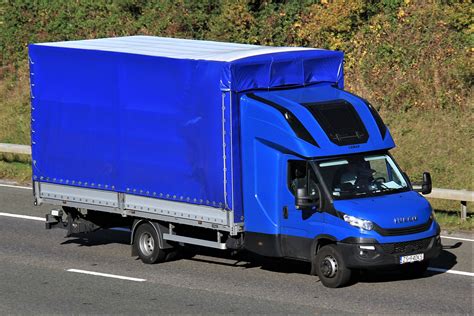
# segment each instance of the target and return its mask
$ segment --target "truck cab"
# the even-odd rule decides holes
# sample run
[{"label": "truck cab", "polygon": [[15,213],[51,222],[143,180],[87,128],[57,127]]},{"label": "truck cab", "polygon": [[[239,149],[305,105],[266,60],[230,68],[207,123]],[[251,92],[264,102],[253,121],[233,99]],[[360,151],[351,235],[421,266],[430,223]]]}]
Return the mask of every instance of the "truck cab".
[{"label": "truck cab", "polygon": [[244,206],[245,248],[267,256],[284,257],[310,261],[312,265],[312,273],[318,274],[324,285],[336,288],[347,283],[353,270],[397,266],[409,274],[420,274],[426,270],[429,260],[439,254],[441,247],[439,234],[440,229],[434,218],[433,211],[429,203],[419,192],[426,194],[431,192],[431,179],[429,173],[425,173],[422,188],[415,191],[406,174],[400,169],[390,151],[395,145],[389,130],[373,106],[365,100],[328,83],[320,83],[311,86],[267,91],[258,91],[242,94],[240,98],[242,153],[242,175],[244,191]]}]

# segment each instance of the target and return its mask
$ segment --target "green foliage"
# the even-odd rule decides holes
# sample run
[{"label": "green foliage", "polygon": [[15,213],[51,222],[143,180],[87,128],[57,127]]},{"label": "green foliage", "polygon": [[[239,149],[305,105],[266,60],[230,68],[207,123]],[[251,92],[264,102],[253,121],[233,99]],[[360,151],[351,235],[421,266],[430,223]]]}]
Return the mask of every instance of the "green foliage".
[{"label": "green foliage", "polygon": [[322,1],[309,7],[302,13],[300,22],[298,35],[302,40],[304,45],[336,49],[341,49],[346,50],[350,43],[350,39],[361,25],[364,23],[364,18],[367,12],[367,7],[365,1],[359,0],[348,1],[342,0],[336,0],[332,1]]},{"label": "green foliage", "polygon": [[244,42],[252,44],[257,43],[256,34],[256,30],[257,26],[256,19],[250,10],[249,4],[247,0],[225,0],[219,9],[219,13],[210,20],[209,31],[209,38],[211,39],[235,42]]},{"label": "green foliage", "polygon": [[473,35],[473,25],[474,9],[471,1],[354,0],[309,0],[289,1],[249,0],[179,0],[175,1],[129,0],[83,0],[79,1],[51,0],[11,0],[0,3],[0,64],[5,65],[25,63],[27,43],[142,34],[227,41],[269,45],[299,45],[344,50],[346,54],[346,68],[350,88],[356,92],[364,93],[380,107],[403,110],[413,107],[428,107],[465,109],[472,84],[473,73],[470,58]]},{"label": "green foliage", "polygon": [[27,43],[38,42],[55,41],[144,34],[196,38],[204,38],[204,33],[208,28],[208,21],[216,9],[215,1],[208,0],[192,1],[179,0],[175,1],[154,1],[138,0],[102,1],[91,0],[71,1],[57,0],[43,1],[13,0],[3,3],[1,8],[0,27],[0,46],[3,64],[16,63],[25,60]]},{"label": "green foliage", "polygon": [[135,23],[139,34],[155,35],[184,38],[205,39],[204,33],[209,29],[209,21],[215,14],[217,7],[215,1],[208,0],[192,1],[178,0],[180,1],[140,1],[142,5],[137,7],[134,11],[138,12]]},{"label": "green foliage", "polygon": [[379,14],[375,16],[362,26],[352,39],[353,44],[350,54],[352,61],[347,69],[348,77],[356,80],[349,80],[351,89],[365,95],[377,105],[394,110],[406,110],[410,108],[430,108],[467,110],[472,85],[473,71],[470,56],[469,34],[468,27],[469,23],[464,15],[465,5],[442,5],[438,3],[414,2],[405,1],[393,15]]},{"label": "green foliage", "polygon": [[126,35],[137,31],[133,24],[133,17],[130,11],[125,11],[123,6],[119,5],[118,2],[86,0],[80,1],[28,1],[16,0],[7,2],[4,6],[0,28],[0,46],[2,50],[3,65],[9,62],[17,62],[25,59],[27,43],[102,37]]},{"label": "green foliage", "polygon": [[262,45],[284,46],[301,45],[301,40],[298,36],[298,28],[295,27],[300,19],[300,14],[304,11],[308,1],[289,1],[287,2],[264,2],[255,13],[258,26],[256,30],[257,36],[257,42]]}]

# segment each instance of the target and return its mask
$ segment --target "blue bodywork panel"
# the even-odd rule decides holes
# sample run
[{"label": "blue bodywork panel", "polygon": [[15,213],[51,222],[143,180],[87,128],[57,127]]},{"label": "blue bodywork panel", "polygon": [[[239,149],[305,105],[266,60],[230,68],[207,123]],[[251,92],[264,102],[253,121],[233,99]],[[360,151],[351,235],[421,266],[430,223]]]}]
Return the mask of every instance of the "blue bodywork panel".
[{"label": "blue bodywork panel", "polygon": [[285,47],[281,48],[141,36],[130,37],[36,44],[29,45],[31,79],[33,180],[121,192],[224,208],[234,211],[235,221],[240,222],[243,214],[241,172],[241,160],[239,92],[255,89],[268,89],[288,85],[302,86],[319,82],[330,82],[343,88],[343,52]]},{"label": "blue bodywork panel", "polygon": [[[339,217],[329,213],[315,212],[305,215],[303,211],[295,209],[295,198],[288,188],[288,160],[304,160],[325,157],[347,155],[365,152],[386,151],[394,147],[394,142],[388,129],[383,136],[374,117],[365,101],[328,83],[322,83],[306,87],[262,92],[256,91],[252,94],[241,94],[242,157],[246,157],[242,163],[246,231],[264,234],[276,234],[313,239],[320,235],[328,235],[339,241],[349,237],[366,238],[373,238],[381,242],[390,242],[410,240],[436,235],[437,225],[434,221],[430,228],[422,233],[398,236],[382,236],[374,231],[367,231],[351,226]],[[385,229],[409,227],[414,223],[408,223],[394,225],[393,217],[416,216],[420,224],[427,222],[431,214],[431,207],[427,201],[416,192],[410,191],[402,193],[366,198],[333,201],[334,210],[350,215],[373,221]],[[341,146],[332,142],[314,116],[301,104],[324,101],[344,100],[352,104],[369,135],[367,142],[354,145]],[[304,126],[317,143],[313,144],[298,137],[285,117],[286,111],[292,113]],[[283,220],[283,208],[287,209],[287,218]]]},{"label": "blue bodywork panel", "polygon": [[[418,193],[413,191],[406,192],[369,198],[362,198],[347,200],[334,201],[334,206],[338,211],[367,220],[371,221],[386,229],[394,229],[405,228],[415,225],[411,222],[397,224],[392,220],[397,217],[417,217],[417,223],[427,223],[431,215],[432,209],[428,201]],[[428,230],[415,234],[399,236],[387,236],[381,237],[377,232],[360,229],[352,226],[335,216],[328,215],[326,218],[326,228],[338,241],[355,235],[365,238],[373,238],[380,241],[389,243],[427,238],[436,235],[437,224],[434,221]]]}]

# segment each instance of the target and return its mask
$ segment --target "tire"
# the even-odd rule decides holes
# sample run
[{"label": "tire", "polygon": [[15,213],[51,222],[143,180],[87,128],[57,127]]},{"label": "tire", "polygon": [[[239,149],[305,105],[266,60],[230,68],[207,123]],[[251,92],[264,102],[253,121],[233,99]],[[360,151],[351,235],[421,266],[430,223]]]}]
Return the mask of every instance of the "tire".
[{"label": "tire", "polygon": [[413,278],[417,278],[422,277],[425,273],[429,265],[429,261],[427,259],[426,261],[411,263],[405,264],[401,266],[400,265],[400,270],[406,277],[411,279]]},{"label": "tire", "polygon": [[336,245],[332,244],[321,247],[316,256],[316,271],[323,285],[330,288],[337,288],[342,287],[348,284],[351,278],[352,271],[348,268],[346,266],[344,259]]},{"label": "tire", "polygon": [[167,254],[164,249],[160,249],[159,245],[159,241],[157,233],[155,229],[152,225],[148,223],[144,223],[137,228],[134,239],[134,244],[135,250],[142,262],[146,264],[153,264],[165,261]]}]

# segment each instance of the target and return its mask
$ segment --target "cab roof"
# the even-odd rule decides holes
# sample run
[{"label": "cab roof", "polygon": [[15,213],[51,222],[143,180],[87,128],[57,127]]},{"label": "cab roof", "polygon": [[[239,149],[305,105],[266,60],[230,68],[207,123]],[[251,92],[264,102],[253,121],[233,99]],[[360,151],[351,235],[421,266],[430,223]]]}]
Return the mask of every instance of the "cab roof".
[{"label": "cab roof", "polygon": [[290,135],[294,135],[292,141],[283,146],[283,137],[279,138],[278,143],[283,147],[307,157],[317,157],[352,154],[354,153],[387,150],[393,148],[395,144],[389,130],[373,107],[365,100],[355,95],[326,83],[306,87],[250,93],[246,94],[247,100],[251,99],[265,105],[268,112],[272,108],[273,113],[281,112],[277,120],[272,119],[273,124],[278,124]]}]

